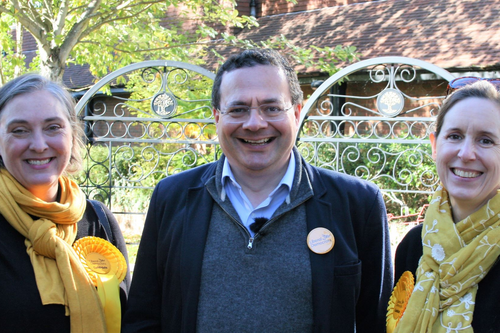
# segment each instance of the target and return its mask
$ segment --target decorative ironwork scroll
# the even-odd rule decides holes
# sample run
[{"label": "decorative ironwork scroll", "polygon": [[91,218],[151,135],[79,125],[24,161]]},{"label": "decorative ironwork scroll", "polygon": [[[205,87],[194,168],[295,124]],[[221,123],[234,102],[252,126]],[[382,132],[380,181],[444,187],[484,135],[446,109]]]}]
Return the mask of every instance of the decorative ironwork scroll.
[{"label": "decorative ironwork scroll", "polygon": [[[152,191],[159,180],[175,173],[215,160],[217,156],[217,140],[211,105],[211,88],[214,74],[202,68],[184,63],[165,61],[149,61],[128,66],[105,77],[83,96],[76,108],[85,124],[88,141],[85,162],[85,172],[76,178],[88,196],[103,201],[115,211],[129,213],[145,213]],[[102,89],[112,94],[101,93]],[[115,89],[116,85],[125,88]]]},{"label": "decorative ironwork scroll", "polygon": [[[419,195],[425,199],[436,187],[439,180],[434,166],[428,137],[432,130],[434,121],[444,96],[447,82],[454,78],[451,74],[440,68],[418,60],[401,57],[383,57],[359,62],[342,70],[324,82],[308,100],[302,112],[301,127],[296,143],[307,161],[315,165],[345,173],[374,182],[400,204],[405,204],[405,197]],[[396,199],[398,193],[402,200]]]}]

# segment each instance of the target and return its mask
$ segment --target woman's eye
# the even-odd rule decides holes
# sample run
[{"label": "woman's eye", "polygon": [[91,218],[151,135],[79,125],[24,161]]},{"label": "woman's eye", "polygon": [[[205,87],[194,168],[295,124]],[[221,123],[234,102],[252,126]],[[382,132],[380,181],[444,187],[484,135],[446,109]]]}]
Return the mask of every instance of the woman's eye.
[{"label": "woman's eye", "polygon": [[449,139],[454,140],[460,140],[461,138],[461,136],[457,134],[450,134],[448,137]]},{"label": "woman's eye", "polygon": [[62,126],[56,125],[50,125],[48,128],[49,131],[56,131],[62,128],[60,127]]},{"label": "woman's eye", "polygon": [[27,130],[25,130],[27,129],[17,128],[11,131],[13,134],[20,135],[27,133]]},{"label": "woman's eye", "polygon": [[492,140],[485,138],[481,139],[479,141],[481,145],[486,146],[494,145],[494,142]]}]

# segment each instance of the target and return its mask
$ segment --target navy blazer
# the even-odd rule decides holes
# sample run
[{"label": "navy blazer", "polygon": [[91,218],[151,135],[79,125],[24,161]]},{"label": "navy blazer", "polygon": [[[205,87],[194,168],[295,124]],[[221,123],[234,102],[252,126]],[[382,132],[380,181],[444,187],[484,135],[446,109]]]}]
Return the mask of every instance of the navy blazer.
[{"label": "navy blazer", "polygon": [[[312,288],[314,332],[371,332],[385,332],[385,314],[393,283],[389,234],[385,207],[380,190],[375,185],[347,175],[311,166],[302,160],[310,179],[315,195],[306,202],[307,226],[308,232],[317,227],[324,227],[330,230],[335,238],[335,246],[329,253],[321,255],[310,252],[312,275]],[[214,200],[203,185],[215,174],[218,161],[171,176],[159,182],[153,193],[139,249],[122,332],[196,332],[197,313],[204,249]]]}]

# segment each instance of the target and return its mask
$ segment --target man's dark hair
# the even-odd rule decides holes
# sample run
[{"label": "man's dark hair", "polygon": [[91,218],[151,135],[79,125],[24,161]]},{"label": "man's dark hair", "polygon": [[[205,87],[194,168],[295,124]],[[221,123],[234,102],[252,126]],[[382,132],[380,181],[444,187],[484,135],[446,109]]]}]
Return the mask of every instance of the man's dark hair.
[{"label": "man's dark hair", "polygon": [[229,57],[227,60],[219,69],[214,80],[212,92],[212,106],[218,110],[220,107],[220,90],[223,74],[233,70],[248,67],[253,67],[257,65],[270,65],[282,69],[286,76],[290,92],[292,105],[297,105],[302,103],[303,95],[296,73],[286,58],[276,51],[271,49],[250,49]]}]

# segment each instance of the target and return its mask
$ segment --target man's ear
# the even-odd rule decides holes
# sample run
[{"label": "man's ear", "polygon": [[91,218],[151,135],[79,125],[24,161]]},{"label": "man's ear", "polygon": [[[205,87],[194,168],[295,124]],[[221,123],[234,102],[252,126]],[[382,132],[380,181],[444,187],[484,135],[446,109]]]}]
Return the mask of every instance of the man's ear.
[{"label": "man's ear", "polygon": [[216,123],[220,122],[219,121],[220,114],[219,113],[215,107],[213,108],[212,109],[213,115]]},{"label": "man's ear", "polygon": [[297,104],[294,108],[294,112],[295,120],[298,127],[299,125],[302,108],[302,106],[301,104]]}]

